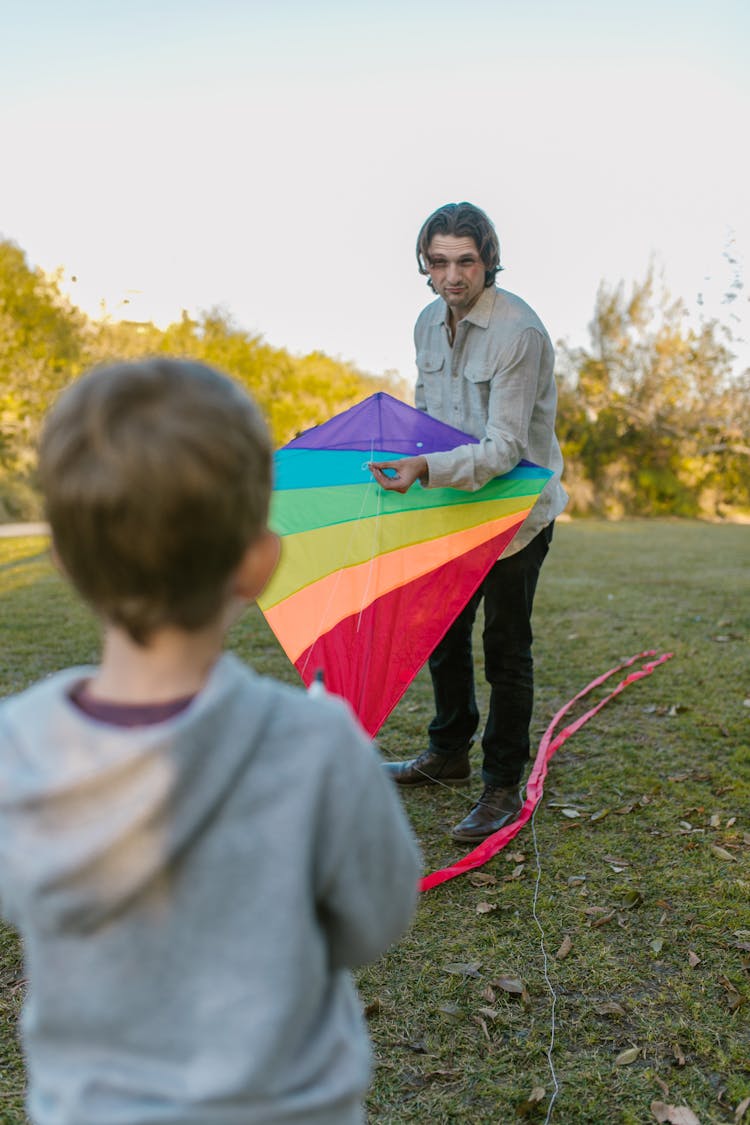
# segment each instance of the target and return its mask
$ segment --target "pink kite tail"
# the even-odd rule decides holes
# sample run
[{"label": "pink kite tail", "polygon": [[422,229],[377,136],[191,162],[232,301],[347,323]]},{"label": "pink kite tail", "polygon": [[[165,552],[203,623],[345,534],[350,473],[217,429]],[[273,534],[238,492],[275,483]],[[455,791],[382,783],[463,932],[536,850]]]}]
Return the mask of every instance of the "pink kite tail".
[{"label": "pink kite tail", "polygon": [[553,737],[556,728],[563,717],[585,696],[612,676],[646,657],[656,657],[656,650],[647,650],[632,657],[593,680],[558,710],[541,739],[534,765],[526,786],[526,797],[518,818],[490,836],[455,864],[432,873],[421,879],[420,890],[426,891],[459,875],[483,865],[507,845],[521,830],[530,819],[543,794],[543,785],[550,759],[565,741],[629,685],[649,675],[659,666],[671,658],[674,653],[665,653],[646,663],[638,670],[630,673],[601,701]]}]

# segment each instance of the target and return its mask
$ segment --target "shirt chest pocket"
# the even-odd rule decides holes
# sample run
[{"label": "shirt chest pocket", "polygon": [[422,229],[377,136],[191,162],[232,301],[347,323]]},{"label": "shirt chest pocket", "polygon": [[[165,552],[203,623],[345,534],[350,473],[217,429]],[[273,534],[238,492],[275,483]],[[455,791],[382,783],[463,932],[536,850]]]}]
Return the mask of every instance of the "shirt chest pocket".
[{"label": "shirt chest pocket", "polygon": [[474,362],[465,364],[463,371],[464,378],[469,382],[481,388],[482,384],[489,384],[492,377],[492,367],[487,363],[478,363]]},{"label": "shirt chest pocket", "polygon": [[438,353],[425,351],[417,352],[416,361],[423,392],[427,412],[437,417],[441,417],[444,389],[444,377],[446,373],[445,357]]},{"label": "shirt chest pocket", "polygon": [[465,407],[468,412],[467,420],[475,432],[477,428],[486,427],[493,371],[492,366],[485,362],[466,362],[463,371],[463,388]]},{"label": "shirt chest pocket", "polygon": [[440,374],[444,368],[445,364],[445,360],[443,356],[438,353],[422,351],[417,354],[416,359],[417,367],[420,373],[425,376],[436,376]]}]

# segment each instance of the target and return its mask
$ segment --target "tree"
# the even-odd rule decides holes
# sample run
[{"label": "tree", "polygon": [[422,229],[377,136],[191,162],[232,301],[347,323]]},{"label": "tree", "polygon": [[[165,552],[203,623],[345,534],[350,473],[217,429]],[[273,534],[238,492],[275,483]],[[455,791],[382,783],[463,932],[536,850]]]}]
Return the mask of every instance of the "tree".
[{"label": "tree", "polygon": [[600,285],[590,329],[591,347],[562,350],[560,433],[565,455],[573,465],[571,486],[574,510],[617,516],[625,514],[722,515],[729,509],[750,508],[750,452],[742,438],[750,415],[747,372],[738,377],[734,372],[731,334],[715,320],[692,325],[682,301],[672,299],[650,271],[628,294],[623,283],[613,288]]},{"label": "tree", "polygon": [[40,423],[48,404],[63,385],[80,372],[86,319],[61,293],[58,279],[30,266],[22,250],[11,241],[0,241],[0,518],[19,518],[30,510],[37,515],[40,507],[34,497],[33,482],[34,451]]}]

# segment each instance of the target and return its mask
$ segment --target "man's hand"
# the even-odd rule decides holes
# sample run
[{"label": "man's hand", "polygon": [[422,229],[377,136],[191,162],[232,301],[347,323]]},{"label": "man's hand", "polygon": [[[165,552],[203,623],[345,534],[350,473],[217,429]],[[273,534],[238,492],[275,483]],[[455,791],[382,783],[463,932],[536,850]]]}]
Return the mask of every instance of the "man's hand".
[{"label": "man's hand", "polygon": [[[376,463],[369,463],[369,467],[374,477],[383,489],[405,494],[418,479],[425,485],[428,479],[428,465],[425,457],[421,455],[414,457],[408,457],[391,461]],[[391,471],[395,475],[387,475],[387,471]]]}]

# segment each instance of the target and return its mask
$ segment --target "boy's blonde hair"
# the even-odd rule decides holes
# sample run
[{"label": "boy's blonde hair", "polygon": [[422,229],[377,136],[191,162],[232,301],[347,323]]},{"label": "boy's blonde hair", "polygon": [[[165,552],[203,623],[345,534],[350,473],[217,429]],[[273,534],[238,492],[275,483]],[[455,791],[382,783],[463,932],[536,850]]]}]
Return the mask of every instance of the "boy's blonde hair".
[{"label": "boy's blonde hair", "polygon": [[192,631],[210,623],[221,610],[230,577],[248,547],[266,528],[272,478],[272,449],[266,425],[249,395],[229,378],[200,363],[156,357],[147,361],[125,362],[91,371],[66,389],[47,416],[41,442],[39,468],[55,548],[72,583],[102,618],[122,628],[142,646],[160,626],[173,625]]}]

